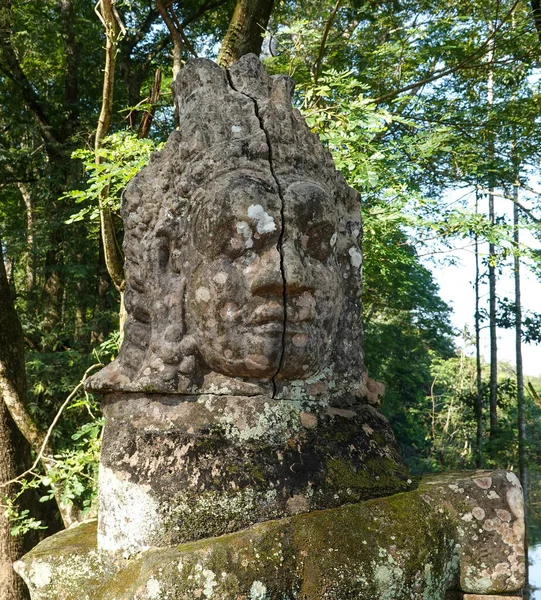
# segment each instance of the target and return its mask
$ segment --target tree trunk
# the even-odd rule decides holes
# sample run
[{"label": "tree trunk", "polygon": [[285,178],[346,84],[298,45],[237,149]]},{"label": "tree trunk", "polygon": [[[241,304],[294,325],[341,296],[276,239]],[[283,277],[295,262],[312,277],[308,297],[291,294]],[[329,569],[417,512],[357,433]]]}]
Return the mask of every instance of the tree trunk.
[{"label": "tree trunk", "polygon": [[173,43],[173,66],[172,70],[173,76],[173,81],[175,80],[182,66],[182,51],[183,45],[182,30],[176,18],[175,19],[173,14],[168,12],[168,9],[162,1],[163,0],[156,0],[157,7],[163,20],[167,27],[170,33],[171,39]]},{"label": "tree trunk", "polygon": [[[489,319],[490,341],[490,378],[489,391],[490,413],[490,433],[493,438],[496,434],[498,427],[497,402],[498,385],[497,376],[498,365],[497,358],[496,299],[496,256],[494,243],[490,241],[489,246]],[[494,132],[489,132],[488,152],[489,156],[489,171],[488,175],[489,183],[489,220],[491,227],[495,227],[494,186],[494,169],[495,147]],[[494,71],[493,67],[494,55],[494,42],[492,38],[488,55],[488,60],[490,64],[487,85],[487,101],[489,113],[489,128],[494,104]]]},{"label": "tree trunk", "polygon": [[[525,519],[527,523],[528,489],[527,450],[527,439],[525,411],[525,395],[522,350],[522,316],[521,293],[520,271],[519,220],[519,209],[516,202],[513,207],[514,227],[514,243],[515,247],[514,266],[515,301],[516,313],[515,332],[516,354],[517,402],[518,414],[518,452],[519,474],[524,494],[524,501]],[[525,543],[526,553],[526,569],[528,569],[527,550],[528,546],[527,539],[527,530]],[[518,188],[516,185],[514,189],[515,198],[518,199]],[[527,572],[526,570],[526,581],[528,581]]]},{"label": "tree trunk", "polygon": [[[116,57],[120,30],[115,14],[112,0],[100,0],[100,12],[105,31],[106,41],[106,51],[101,109],[95,139],[95,156],[96,164],[100,163],[99,151],[103,140],[107,133],[112,115]],[[118,291],[122,294],[124,287],[123,263],[116,236],[112,214],[106,203],[108,189],[104,189],[103,193],[100,199],[100,221],[106,266],[113,282]]]},{"label": "tree trunk", "polygon": [[[479,257],[479,246],[478,235],[476,232],[475,237],[475,334],[476,356],[476,394],[475,405],[476,427],[476,456],[475,460],[477,468],[481,468],[483,460],[482,448],[483,436],[483,413],[482,409],[483,399],[482,372],[480,338],[480,280]],[[476,192],[476,214],[478,211],[478,195]]]},{"label": "tree trunk", "polygon": [[[11,524],[5,515],[4,510],[0,508],[0,599],[5,600],[26,600],[29,596],[23,581],[15,572],[12,566],[24,553],[28,551],[37,540],[33,540],[30,535],[13,537],[10,532]],[[30,466],[30,455],[27,444],[15,425],[4,403],[0,398],[0,483],[11,480]],[[15,493],[14,485],[2,489],[2,495],[10,496]]]},{"label": "tree trunk", "polygon": [[[24,394],[26,383],[22,330],[15,311],[4,265],[1,241],[0,239],[0,483],[10,481],[30,466],[30,447],[18,429],[7,408],[7,395],[11,393]],[[37,542],[37,536],[29,534],[23,537],[12,537],[10,531],[12,526],[4,514],[4,510],[0,509],[0,599],[5,600],[22,600],[28,597],[23,581],[13,571],[12,564],[17,560]],[[15,491],[13,486],[0,489],[1,495],[11,495]]]},{"label": "tree trunk", "polygon": [[35,259],[34,236],[34,221],[32,196],[30,190],[26,184],[22,182],[18,182],[17,185],[22,196],[25,205],[27,226],[26,233],[26,262],[25,266],[26,274],[26,290],[27,294],[31,294],[34,290],[35,282]]},{"label": "tree trunk", "polygon": [[77,123],[79,119],[79,74],[78,47],[75,29],[75,11],[71,0],[60,0],[59,6],[60,12],[60,21],[64,42],[65,67],[64,70],[64,106],[65,116],[62,131],[62,140],[68,141],[71,137],[76,129]]},{"label": "tree trunk", "polygon": [[237,0],[233,15],[219,53],[217,61],[220,66],[227,68],[242,56],[249,53],[260,54],[265,33],[273,7],[274,0]]}]

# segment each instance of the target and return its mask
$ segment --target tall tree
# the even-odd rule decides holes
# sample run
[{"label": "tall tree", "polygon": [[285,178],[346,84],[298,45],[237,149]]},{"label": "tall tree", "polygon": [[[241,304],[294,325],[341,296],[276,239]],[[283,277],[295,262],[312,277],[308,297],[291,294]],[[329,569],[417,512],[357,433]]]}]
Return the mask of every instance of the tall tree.
[{"label": "tall tree", "polygon": [[[475,273],[475,311],[474,318],[475,340],[476,368],[476,389],[475,406],[476,428],[476,467],[481,468],[483,460],[483,393],[482,370],[481,345],[481,334],[480,289],[480,267],[479,244],[479,236],[476,230],[474,235]],[[478,192],[476,193],[475,211],[477,216],[478,210]]]},{"label": "tall tree", "polygon": [[260,54],[263,41],[275,0],[237,0],[233,15],[230,22],[228,30],[221,46],[217,61],[220,66],[228,67],[242,56],[249,53]]},{"label": "tall tree", "polygon": [[[16,425],[7,407],[7,401],[13,405],[19,403],[24,393],[26,382],[22,331],[19,320],[13,305],[13,299],[6,273],[2,250],[2,244],[0,239],[0,484],[11,481],[31,465],[30,447]],[[36,543],[36,537],[32,535],[13,537],[11,533],[11,524],[3,509],[0,509],[0,598],[7,600],[21,600],[29,598],[22,580],[13,570],[12,565],[18,559]],[[14,484],[0,489],[2,496],[12,494],[16,491]]]}]

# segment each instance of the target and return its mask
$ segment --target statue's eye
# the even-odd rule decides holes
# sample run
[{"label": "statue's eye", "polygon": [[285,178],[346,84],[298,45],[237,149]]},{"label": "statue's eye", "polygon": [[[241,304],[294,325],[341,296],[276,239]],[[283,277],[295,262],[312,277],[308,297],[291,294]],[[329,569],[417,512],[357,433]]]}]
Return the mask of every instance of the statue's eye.
[{"label": "statue's eye", "polygon": [[326,260],[332,253],[333,247],[333,236],[336,230],[336,225],[327,221],[319,223],[315,222],[308,227],[303,238],[303,243],[302,245],[306,255],[322,262]]},{"label": "statue's eye", "polygon": [[230,224],[228,228],[229,234],[227,238],[222,241],[222,253],[234,259],[240,256],[247,250],[251,250],[254,246],[253,230],[249,223],[243,220],[240,220]]}]

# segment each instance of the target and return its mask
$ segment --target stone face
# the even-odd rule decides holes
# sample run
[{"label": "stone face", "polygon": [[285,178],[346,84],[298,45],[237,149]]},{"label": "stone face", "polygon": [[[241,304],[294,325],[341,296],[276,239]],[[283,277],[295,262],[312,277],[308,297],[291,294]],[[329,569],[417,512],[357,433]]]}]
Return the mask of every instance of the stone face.
[{"label": "stone face", "polygon": [[[514,575],[506,593],[497,592],[498,580],[481,595],[462,594],[460,583],[471,566],[470,553],[474,543],[463,535],[464,516],[475,506],[484,506],[490,517],[498,510],[508,510],[507,491],[515,487],[504,472],[435,476],[421,482],[417,490],[352,505],[265,522],[232,534],[188,543],[175,547],[149,550],[128,558],[96,550],[96,522],[83,525],[48,538],[17,563],[16,568],[31,588],[32,600],[191,600],[195,598],[214,600],[425,600],[492,600],[517,596],[523,581]],[[495,547],[492,540],[487,540],[488,548],[476,543],[477,550],[485,553],[487,571],[496,570],[504,549]],[[474,482],[476,477],[491,477],[491,487],[484,490]],[[501,494],[501,502],[486,495],[491,491]],[[511,524],[520,523],[520,517],[513,516]],[[506,568],[508,576],[513,572],[509,563]]]},{"label": "stone face", "polygon": [[489,598],[517,593],[524,583],[524,518],[520,486],[513,473],[485,472],[429,478],[413,490],[388,422],[376,409],[384,387],[368,377],[361,352],[360,290],[362,258],[359,196],[335,169],[329,154],[291,105],[292,83],[287,77],[268,77],[256,57],[247,55],[226,72],[207,60],[189,61],[173,86],[180,124],[164,148],[128,185],[122,207],[125,231],[127,325],[119,358],[90,379],[88,389],[102,393],[105,424],[99,478],[99,521],[51,536],[15,565],[36,600],[352,600],[454,600],[464,593]]},{"label": "stone face", "polygon": [[265,394],[277,399],[301,400],[345,406],[368,400],[362,359],[360,313],[361,224],[359,196],[335,169],[331,157],[291,105],[292,82],[289,78],[268,76],[255,56],[245,56],[227,72],[205,59],[190,61],[175,80],[174,91],[180,124],[163,149],[128,185],[122,204],[125,232],[127,322],[124,342],[118,359],[90,380],[89,388],[99,392],[194,393],[221,393],[213,383],[218,377],[232,395]]}]

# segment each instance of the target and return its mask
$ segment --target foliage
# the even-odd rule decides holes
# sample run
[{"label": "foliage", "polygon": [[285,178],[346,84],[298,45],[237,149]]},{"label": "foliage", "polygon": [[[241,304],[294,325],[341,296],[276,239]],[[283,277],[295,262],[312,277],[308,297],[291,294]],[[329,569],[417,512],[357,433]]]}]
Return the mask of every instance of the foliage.
[{"label": "foliage", "polygon": [[[476,395],[476,369],[475,360],[469,353],[470,347],[447,359],[435,359],[430,366],[432,380],[429,392],[422,403],[418,403],[412,411],[419,427],[425,432],[424,445],[417,448],[419,454],[412,456],[414,469],[434,471],[468,469],[476,468],[475,456],[476,432],[477,425],[474,410]],[[518,470],[518,437],[516,425],[518,417],[516,399],[517,390],[513,371],[508,365],[502,364],[499,370],[498,403],[500,411],[499,428],[497,434],[491,438],[489,434],[488,403],[488,365],[483,362],[483,402],[484,414],[483,425],[484,467],[489,468],[502,468]],[[541,408],[530,396],[526,406],[528,430],[528,455],[531,466],[538,464],[541,457],[541,440],[536,431],[536,424],[541,416]]]},{"label": "foliage", "polygon": [[[530,311],[523,311],[522,320],[522,338],[525,343],[541,343],[541,314]],[[516,327],[516,322],[517,308],[515,302],[507,298],[504,298],[499,301],[498,322],[499,327],[508,329]]]},{"label": "foliage", "polygon": [[[408,461],[416,471],[473,466],[475,371],[471,356],[453,349],[450,309],[442,300],[429,268],[447,260],[456,242],[497,244],[497,253],[489,259],[503,271],[514,252],[528,257],[528,265],[541,265],[539,250],[514,247],[512,226],[503,218],[494,223],[457,195],[476,193],[481,206],[489,187],[496,188],[498,203],[510,203],[518,189],[523,207],[521,226],[539,238],[539,197],[532,182],[541,158],[541,84],[536,72],[540,48],[527,3],[491,0],[458,3],[447,0],[384,2],[289,0],[276,4],[269,28],[267,67],[273,73],[288,73],[296,79],[295,103],[332,153],[338,168],[362,196],[364,225],[364,349],[370,374],[388,385],[384,411],[391,420]],[[107,275],[100,246],[98,200],[101,195],[115,214],[117,233],[122,225],[116,216],[123,188],[175,126],[169,91],[172,42],[155,6],[143,0],[126,0],[116,5],[126,31],[119,41],[111,134],[102,147],[99,166],[91,149],[101,96],[103,51],[102,27],[88,2],[20,2],[0,13],[0,63],[11,67],[0,72],[0,233],[27,345],[28,409],[45,430],[84,370],[96,359],[104,363],[116,352],[119,299]],[[61,484],[65,500],[88,512],[93,506],[97,455],[102,423],[94,398],[79,395],[53,433],[57,462],[46,478],[40,473],[23,484],[50,498],[43,485]],[[192,1],[171,3],[184,34],[183,59],[194,53],[215,57],[235,2]],[[509,377],[500,380],[501,436],[485,443],[487,464],[512,465],[516,462],[515,391]],[[148,141],[137,138],[141,116],[150,109],[149,94],[157,68],[162,70],[164,81]],[[528,411],[530,457],[537,460],[541,437],[535,428],[539,408],[530,400]],[[539,315],[525,314],[523,337],[538,343]],[[43,525],[10,507],[17,532]],[[514,326],[512,300],[501,304],[500,326]],[[489,75],[494,83],[494,102],[488,103]]]},{"label": "foliage", "polygon": [[105,203],[112,210],[118,212],[120,205],[121,194],[130,179],[148,163],[152,152],[159,150],[164,145],[149,139],[139,139],[135,134],[128,131],[120,131],[109,136],[104,139],[98,153],[101,160],[98,165],[95,161],[95,153],[87,149],[79,149],[73,152],[72,158],[81,160],[85,171],[87,186],[85,190],[71,190],[64,196],[64,200],[74,200],[76,204],[85,204],[81,209],[66,220],[67,225],[81,220],[86,217],[93,221],[99,218],[99,200],[105,188],[108,192]]},{"label": "foliage", "polygon": [[[5,513],[12,525],[12,535],[24,535],[28,530],[46,528],[41,521],[34,518],[27,509],[18,509],[18,499],[30,490],[35,490],[41,503],[55,499],[55,491],[60,490],[60,501],[65,505],[73,507],[85,517],[94,516],[96,511],[98,467],[102,433],[104,422],[96,399],[83,390],[74,396],[66,408],[60,424],[51,432],[58,452],[53,456],[48,458],[49,468],[45,474],[39,466],[17,481],[19,488],[15,496],[3,498]],[[114,332],[92,352],[96,359],[105,363],[111,361],[119,350],[119,332]]]}]

